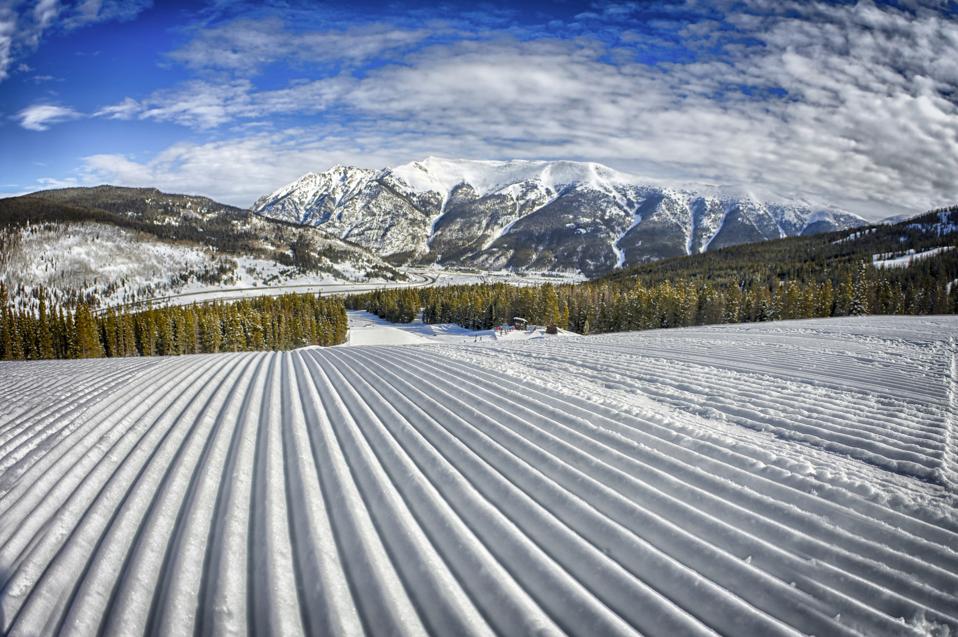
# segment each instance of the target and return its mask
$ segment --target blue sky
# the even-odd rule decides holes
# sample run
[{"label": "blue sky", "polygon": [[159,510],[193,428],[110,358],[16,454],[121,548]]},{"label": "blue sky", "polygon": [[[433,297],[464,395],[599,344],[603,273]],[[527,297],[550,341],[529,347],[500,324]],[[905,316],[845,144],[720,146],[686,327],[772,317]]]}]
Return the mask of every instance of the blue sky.
[{"label": "blue sky", "polygon": [[958,13],[954,2],[907,0],[892,3],[737,0],[655,2],[325,3],[160,3],[101,0],[0,2],[0,194],[17,194],[50,187],[104,183],[156,186],[168,191],[198,193],[241,206],[306,172],[323,170],[338,163],[380,168],[432,155],[478,159],[573,159],[598,161],[661,183],[727,185],[763,197],[842,207],[873,218],[958,203]]}]

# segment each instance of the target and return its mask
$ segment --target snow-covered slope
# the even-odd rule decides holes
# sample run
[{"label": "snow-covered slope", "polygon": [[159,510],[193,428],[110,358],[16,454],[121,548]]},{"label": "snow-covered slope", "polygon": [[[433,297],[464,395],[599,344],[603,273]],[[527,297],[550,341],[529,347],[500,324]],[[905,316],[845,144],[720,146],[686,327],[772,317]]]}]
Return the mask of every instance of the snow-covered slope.
[{"label": "snow-covered slope", "polygon": [[314,228],[281,223],[201,197],[162,193],[156,190],[103,186],[46,191],[27,196],[0,200],[0,279],[21,299],[32,299],[32,290],[41,285],[57,300],[76,294],[107,306],[189,291],[297,283],[376,282],[401,278],[400,274],[371,251]]},{"label": "snow-covered slope", "polygon": [[266,256],[250,257],[188,242],[170,242],[112,225],[97,223],[68,224],[40,224],[0,232],[0,240],[5,240],[8,248],[0,257],[0,279],[12,292],[14,301],[19,305],[36,305],[33,290],[41,286],[51,300],[68,303],[76,297],[93,300],[101,307],[152,302],[158,305],[181,294],[185,303],[227,295],[238,290],[256,293],[280,286],[316,286],[328,285],[346,291],[346,284],[362,283],[369,288],[389,285],[393,278],[377,258],[359,249],[322,256],[321,251],[310,269],[298,268],[285,259]]},{"label": "snow-covered slope", "polygon": [[146,238],[128,230],[102,223],[82,223],[78,224],[42,224],[8,230],[0,235],[6,237],[9,247],[0,258],[0,280],[10,289],[23,291],[21,296],[29,297],[32,289],[42,286],[56,301],[65,301],[66,294],[77,293],[84,298],[98,297],[110,304],[120,304],[171,292],[186,284],[201,282],[227,281],[235,268],[235,263],[208,248],[163,242],[155,238]]},{"label": "snow-covered slope", "polygon": [[920,252],[909,250],[902,254],[897,253],[877,254],[872,256],[872,265],[877,268],[905,268],[916,262],[933,257],[947,251],[954,249],[954,246],[945,246],[928,249]]},{"label": "snow-covered slope", "polygon": [[255,202],[251,209],[261,215],[322,227],[343,238],[353,240],[395,260],[497,268],[578,270],[592,276],[622,265],[699,252],[740,243],[837,230],[865,224],[860,217],[839,211],[813,210],[806,206],[763,202],[748,194],[713,188],[697,190],[647,185],[642,179],[596,163],[564,161],[474,161],[430,158],[379,171],[339,166],[319,174],[311,173]]},{"label": "snow-covered slope", "polygon": [[265,634],[407,634],[932,635],[958,631],[958,519],[956,515],[955,350],[958,322],[954,317],[895,317],[774,323],[489,344],[354,347],[166,358],[0,363],[0,632],[14,634],[260,633]]},{"label": "snow-covered slope", "polygon": [[[319,219],[321,223],[328,220],[332,213],[348,196],[353,194],[375,175],[375,171],[343,166],[336,166],[322,174],[308,173],[297,180],[276,191],[268,196],[271,214],[269,216],[286,221],[304,224]],[[253,205],[257,209],[264,205],[266,198],[262,198]]]},{"label": "snow-covered slope", "polygon": [[958,208],[952,208],[950,209],[942,210],[911,218],[907,224],[904,224],[906,229],[918,231],[924,233],[931,233],[941,237],[952,235],[958,232]]}]

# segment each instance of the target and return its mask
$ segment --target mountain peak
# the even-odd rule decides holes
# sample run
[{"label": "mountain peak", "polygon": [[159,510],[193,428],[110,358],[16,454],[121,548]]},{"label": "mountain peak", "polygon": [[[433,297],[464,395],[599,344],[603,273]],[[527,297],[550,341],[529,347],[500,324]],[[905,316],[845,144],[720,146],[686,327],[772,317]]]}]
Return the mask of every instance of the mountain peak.
[{"label": "mountain peak", "polygon": [[637,184],[641,180],[637,177],[619,172],[607,166],[593,162],[582,162],[566,160],[549,161],[516,159],[512,160],[485,160],[451,159],[431,156],[421,160],[415,161],[392,168],[389,172],[403,181],[412,189],[419,192],[433,191],[445,194],[462,183],[467,183],[481,196],[523,182],[538,181],[546,188],[554,191],[564,186],[574,184],[588,184],[600,190],[606,190],[610,184]]},{"label": "mountain peak", "polygon": [[318,175],[313,173],[255,202],[254,212],[297,223],[314,225],[397,260],[487,268],[578,270],[588,275],[601,274],[615,267],[762,240],[840,229],[864,223],[861,219],[846,213],[823,214],[800,201],[773,204],[747,189],[664,187],[598,163],[564,160],[470,160],[432,156],[378,171],[337,165]]}]

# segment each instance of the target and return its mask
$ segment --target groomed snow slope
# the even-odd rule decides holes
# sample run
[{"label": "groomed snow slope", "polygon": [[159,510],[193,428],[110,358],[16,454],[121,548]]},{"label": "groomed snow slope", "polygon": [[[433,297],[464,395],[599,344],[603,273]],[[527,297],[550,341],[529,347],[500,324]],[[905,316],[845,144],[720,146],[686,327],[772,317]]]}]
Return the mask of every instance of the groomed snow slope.
[{"label": "groomed snow slope", "polygon": [[488,344],[357,347],[167,358],[0,364],[0,633],[266,633],[600,634],[865,635],[934,634],[958,628],[958,521],[955,515],[955,318],[873,318],[721,327]]}]

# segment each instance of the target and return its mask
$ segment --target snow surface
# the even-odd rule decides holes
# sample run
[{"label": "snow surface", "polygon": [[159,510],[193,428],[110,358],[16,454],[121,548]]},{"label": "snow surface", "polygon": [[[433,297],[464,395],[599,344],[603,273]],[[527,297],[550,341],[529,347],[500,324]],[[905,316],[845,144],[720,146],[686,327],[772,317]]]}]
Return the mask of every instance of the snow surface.
[{"label": "snow surface", "polygon": [[520,272],[508,270],[472,270],[451,268],[434,265],[426,268],[406,268],[402,270],[407,274],[417,278],[435,279],[435,285],[464,285],[482,283],[505,283],[518,286],[539,285],[546,283],[551,283],[555,285],[579,282],[587,279],[579,273],[543,271],[525,270]]},{"label": "snow surface", "polygon": [[872,256],[872,266],[879,268],[904,268],[909,266],[914,262],[929,258],[954,248],[954,246],[944,246],[930,249],[917,253],[913,250],[909,250],[905,254],[897,256],[893,254],[877,254]]},{"label": "snow surface", "polygon": [[[349,321],[349,332],[347,345],[391,345],[449,343],[479,343],[505,341],[519,341],[533,339],[549,338],[541,327],[524,330],[509,330],[498,333],[494,330],[470,330],[454,324],[425,324],[419,318],[408,324],[392,323],[366,311],[349,311],[348,315]],[[564,336],[573,333],[561,331]]]},{"label": "snow surface", "polygon": [[877,317],[683,329],[589,337],[334,348],[162,358],[0,363],[0,634],[258,633],[265,634],[487,634],[852,635],[952,634],[958,629],[955,397],[957,317]]}]

